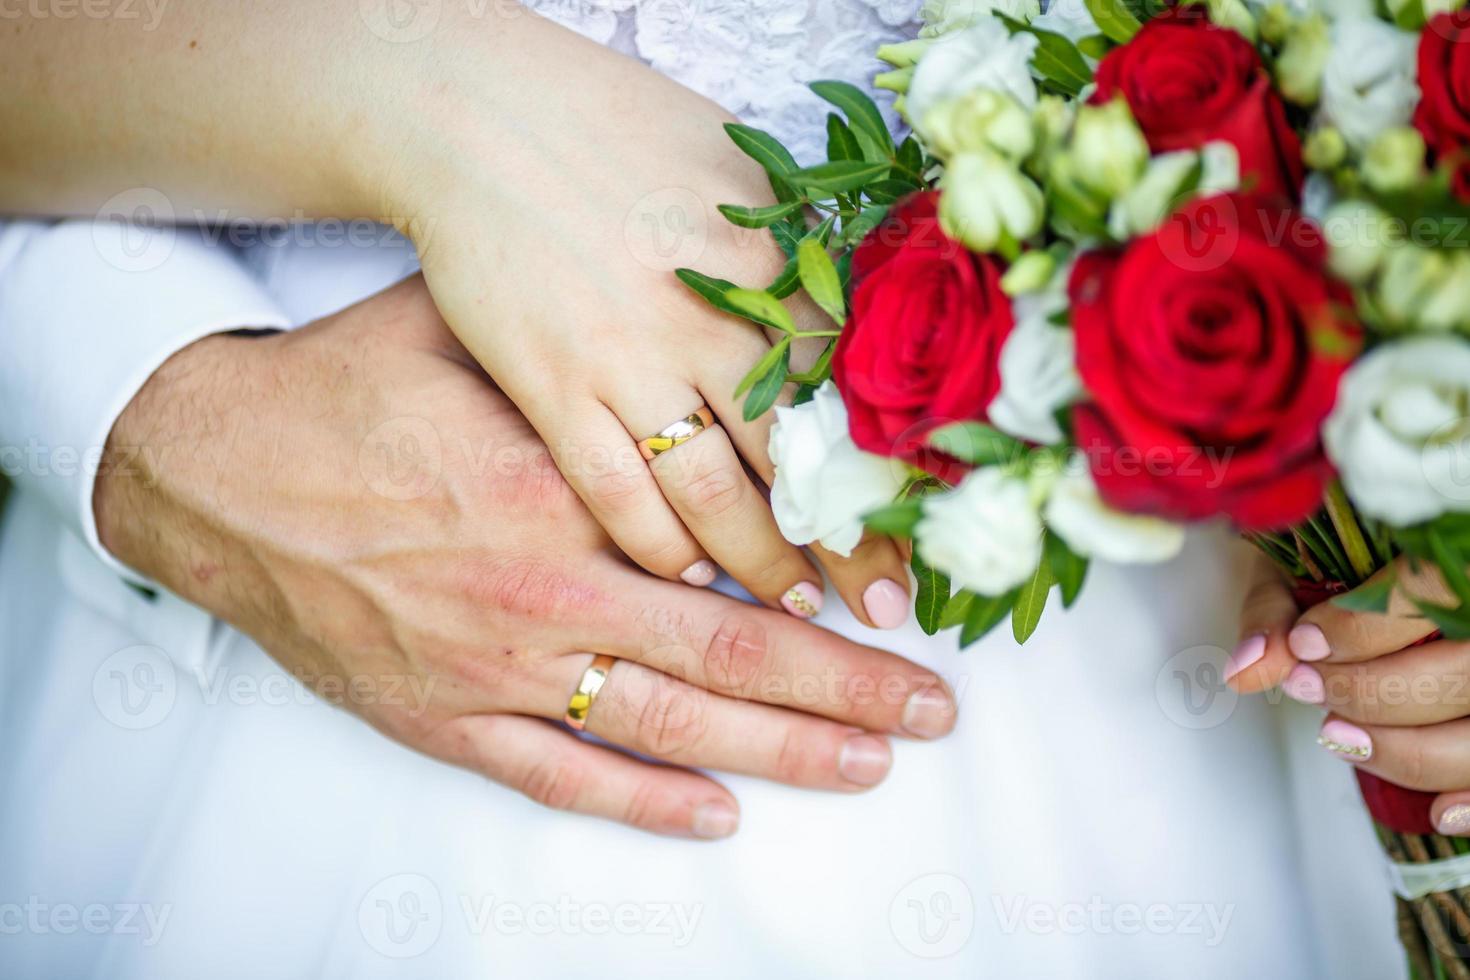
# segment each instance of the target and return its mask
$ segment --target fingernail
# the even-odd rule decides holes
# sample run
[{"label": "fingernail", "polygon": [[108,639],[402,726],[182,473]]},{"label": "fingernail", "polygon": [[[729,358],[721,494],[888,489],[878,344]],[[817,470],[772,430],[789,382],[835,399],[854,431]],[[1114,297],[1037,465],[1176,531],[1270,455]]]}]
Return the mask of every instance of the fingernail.
[{"label": "fingernail", "polygon": [[823,605],[823,592],[811,582],[802,582],[786,591],[781,600],[781,605],[792,615],[805,620],[817,615]]},{"label": "fingernail", "polygon": [[1361,762],[1370,759],[1373,751],[1371,739],[1366,731],[1345,721],[1335,719],[1328,722],[1322,727],[1317,740],[1318,744],[1342,758],[1352,761]]},{"label": "fingernail", "polygon": [[901,723],[906,732],[920,738],[934,738],[942,736],[951,731],[956,719],[956,707],[947,693],[942,690],[931,687],[915,691],[909,698],[906,704]]},{"label": "fingernail", "polygon": [[876,785],[885,777],[891,767],[892,757],[890,748],[884,741],[869,735],[856,735],[847,739],[839,752],[838,772],[846,781],[863,786]]},{"label": "fingernail", "polygon": [[1228,681],[1245,669],[1260,660],[1264,656],[1266,649],[1266,634],[1259,633],[1248,637],[1241,641],[1230,655],[1225,668],[1224,679]]},{"label": "fingernail", "polygon": [[711,585],[717,577],[717,568],[710,560],[699,560],[680,573],[680,578],[686,583],[692,586],[703,587]]},{"label": "fingernail", "polygon": [[1314,668],[1305,664],[1298,664],[1290,672],[1282,683],[1282,691],[1288,696],[1301,703],[1319,705],[1325,703],[1325,689],[1321,674]]},{"label": "fingernail", "polygon": [[1288,635],[1288,645],[1293,655],[1300,661],[1320,661],[1332,654],[1321,628],[1311,623],[1299,625],[1293,628]]},{"label": "fingernail", "polygon": [[739,821],[738,813],[729,804],[722,802],[709,802],[697,806],[692,817],[691,830],[696,837],[704,839],[718,839],[730,836],[738,829]]},{"label": "fingernail", "polygon": [[1441,834],[1450,835],[1470,835],[1470,805],[1464,804],[1456,804],[1447,808],[1441,815],[1435,825]]},{"label": "fingernail", "polygon": [[863,595],[863,605],[868,616],[875,626],[882,629],[894,629],[900,627],[907,621],[909,608],[909,598],[905,589],[892,579],[881,579],[869,585]]}]

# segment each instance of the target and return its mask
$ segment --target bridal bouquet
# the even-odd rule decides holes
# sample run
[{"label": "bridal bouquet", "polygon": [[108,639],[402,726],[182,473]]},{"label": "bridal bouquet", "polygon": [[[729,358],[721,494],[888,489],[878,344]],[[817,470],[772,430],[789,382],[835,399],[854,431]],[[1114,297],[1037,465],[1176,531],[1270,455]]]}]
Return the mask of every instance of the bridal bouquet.
[{"label": "bridal bouquet", "polygon": [[[1461,0],[1295,0],[1285,3],[1059,0],[1043,15],[1036,0],[930,0],[921,37],[877,52],[894,69],[878,77],[914,131],[897,142],[876,105],[854,86],[821,81],[811,87],[838,110],[827,117],[828,161],[803,167],[768,133],[731,124],[730,138],[768,172],[777,204],[720,208],[739,227],[769,230],[790,260],[775,283],[752,289],[681,269],[681,279],[719,309],[772,328],[779,340],[741,384],[747,419],[770,411],[786,382],[799,385],[794,406],[775,408],[773,509],[788,539],[848,554],[868,528],[912,540],[917,618],[927,632],[955,626],[966,646],[1008,618],[1017,641],[1031,636],[1054,589],[1065,606],[1078,598],[1089,562],[1162,562],[1179,552],[1186,522],[1225,517],[1283,566],[1312,601],[1330,595],[1358,610],[1386,610],[1394,581],[1373,574],[1400,554],[1438,566],[1458,605],[1417,604],[1446,637],[1470,640],[1470,468],[1470,105],[1470,13]],[[1401,900],[1406,942],[1419,975],[1469,977],[1470,891],[1452,890]],[[1426,797],[1364,776],[1365,795],[1396,862],[1429,862],[1459,853],[1464,842],[1431,834]],[[782,300],[801,288],[837,324],[836,337],[814,363],[793,371],[791,341],[800,333]]]}]

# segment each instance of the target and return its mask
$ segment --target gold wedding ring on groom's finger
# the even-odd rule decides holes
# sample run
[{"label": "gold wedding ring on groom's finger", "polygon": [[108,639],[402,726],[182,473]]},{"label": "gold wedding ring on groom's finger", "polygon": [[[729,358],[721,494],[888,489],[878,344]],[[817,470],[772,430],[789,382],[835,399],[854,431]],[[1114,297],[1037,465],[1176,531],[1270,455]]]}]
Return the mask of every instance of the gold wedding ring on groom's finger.
[{"label": "gold wedding ring on groom's finger", "polygon": [[582,675],[575,691],[570,698],[564,719],[567,725],[578,731],[584,730],[589,712],[605,682],[615,661],[614,657],[607,655],[597,655]]},{"label": "gold wedding ring on groom's finger", "polygon": [[707,406],[703,406],[695,412],[667,426],[654,435],[641,440],[636,444],[643,458],[648,461],[690,440],[710,426],[714,424],[713,414]]}]

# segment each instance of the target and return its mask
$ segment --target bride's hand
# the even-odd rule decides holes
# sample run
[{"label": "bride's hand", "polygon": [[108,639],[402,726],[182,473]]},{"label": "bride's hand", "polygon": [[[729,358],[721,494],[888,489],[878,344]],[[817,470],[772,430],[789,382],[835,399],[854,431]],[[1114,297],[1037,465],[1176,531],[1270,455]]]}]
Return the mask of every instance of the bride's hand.
[{"label": "bride's hand", "polygon": [[[461,340],[530,420],[552,451],[560,470],[623,551],[657,576],[708,585],[716,563],[764,603],[807,617],[820,605],[822,577],[800,549],[782,539],[762,489],[774,476],[767,449],[772,416],[747,423],[734,393],[741,379],[772,345],[760,326],[715,312],[674,278],[673,269],[683,265],[745,285],[764,287],[778,277],[786,258],[766,232],[735,229],[716,212],[717,204],[775,202],[763,171],[736,148],[721,130],[730,117],[712,103],[652,71],[546,22],[529,18],[517,25],[524,61],[499,72],[514,75],[524,97],[495,117],[488,132],[463,123],[478,117],[479,82],[446,94],[441,117],[424,123],[438,134],[432,165],[408,167],[412,196],[402,207],[435,301]],[[905,561],[891,540],[871,535],[848,559],[813,549],[856,616],[871,625],[894,628],[908,617]],[[717,422],[688,442],[645,463],[637,444],[706,405]],[[814,332],[836,329],[815,307],[791,303],[799,329]]]},{"label": "bride's hand", "polygon": [[1280,573],[1262,556],[1242,614],[1241,643],[1232,657],[1229,682],[1241,691],[1259,691],[1278,685],[1291,698],[1329,711],[1319,737],[1325,749],[1397,785],[1441,794],[1430,814],[1443,833],[1470,836],[1470,643],[1441,639],[1421,643],[1436,627],[1419,612],[1414,600],[1452,606],[1458,602],[1431,564],[1400,560],[1368,582],[1392,575],[1395,582],[1385,613],[1355,612],[1329,600],[1299,612]]},{"label": "bride's hand", "polygon": [[556,727],[595,651],[618,658],[586,722],[589,733],[674,764],[729,770],[807,787],[853,792],[881,781],[890,765],[887,733],[935,738],[953,726],[955,705],[941,679],[906,660],[716,593],[663,582],[623,562],[547,458],[541,442],[446,330],[418,278],[295,333],[256,339],[214,336],[177,353],[153,376],[119,419],[109,441],[109,464],[99,475],[95,504],[102,541],[121,560],[249,634],[299,679],[415,749],[510,785],[547,804],[622,820],[660,833],[715,837],[734,831],[737,804],[725,789],[697,772],[646,763],[575,738]]}]

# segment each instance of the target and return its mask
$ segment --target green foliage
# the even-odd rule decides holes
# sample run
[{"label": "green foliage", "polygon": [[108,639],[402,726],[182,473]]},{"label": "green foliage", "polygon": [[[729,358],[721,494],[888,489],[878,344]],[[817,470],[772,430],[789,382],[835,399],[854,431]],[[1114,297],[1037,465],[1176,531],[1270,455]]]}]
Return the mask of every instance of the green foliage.
[{"label": "green foliage", "polygon": [[951,584],[949,578],[925,564],[915,549],[910,563],[917,581],[915,601],[915,611],[918,622],[927,635],[934,635],[941,627],[942,617],[950,597]]}]

